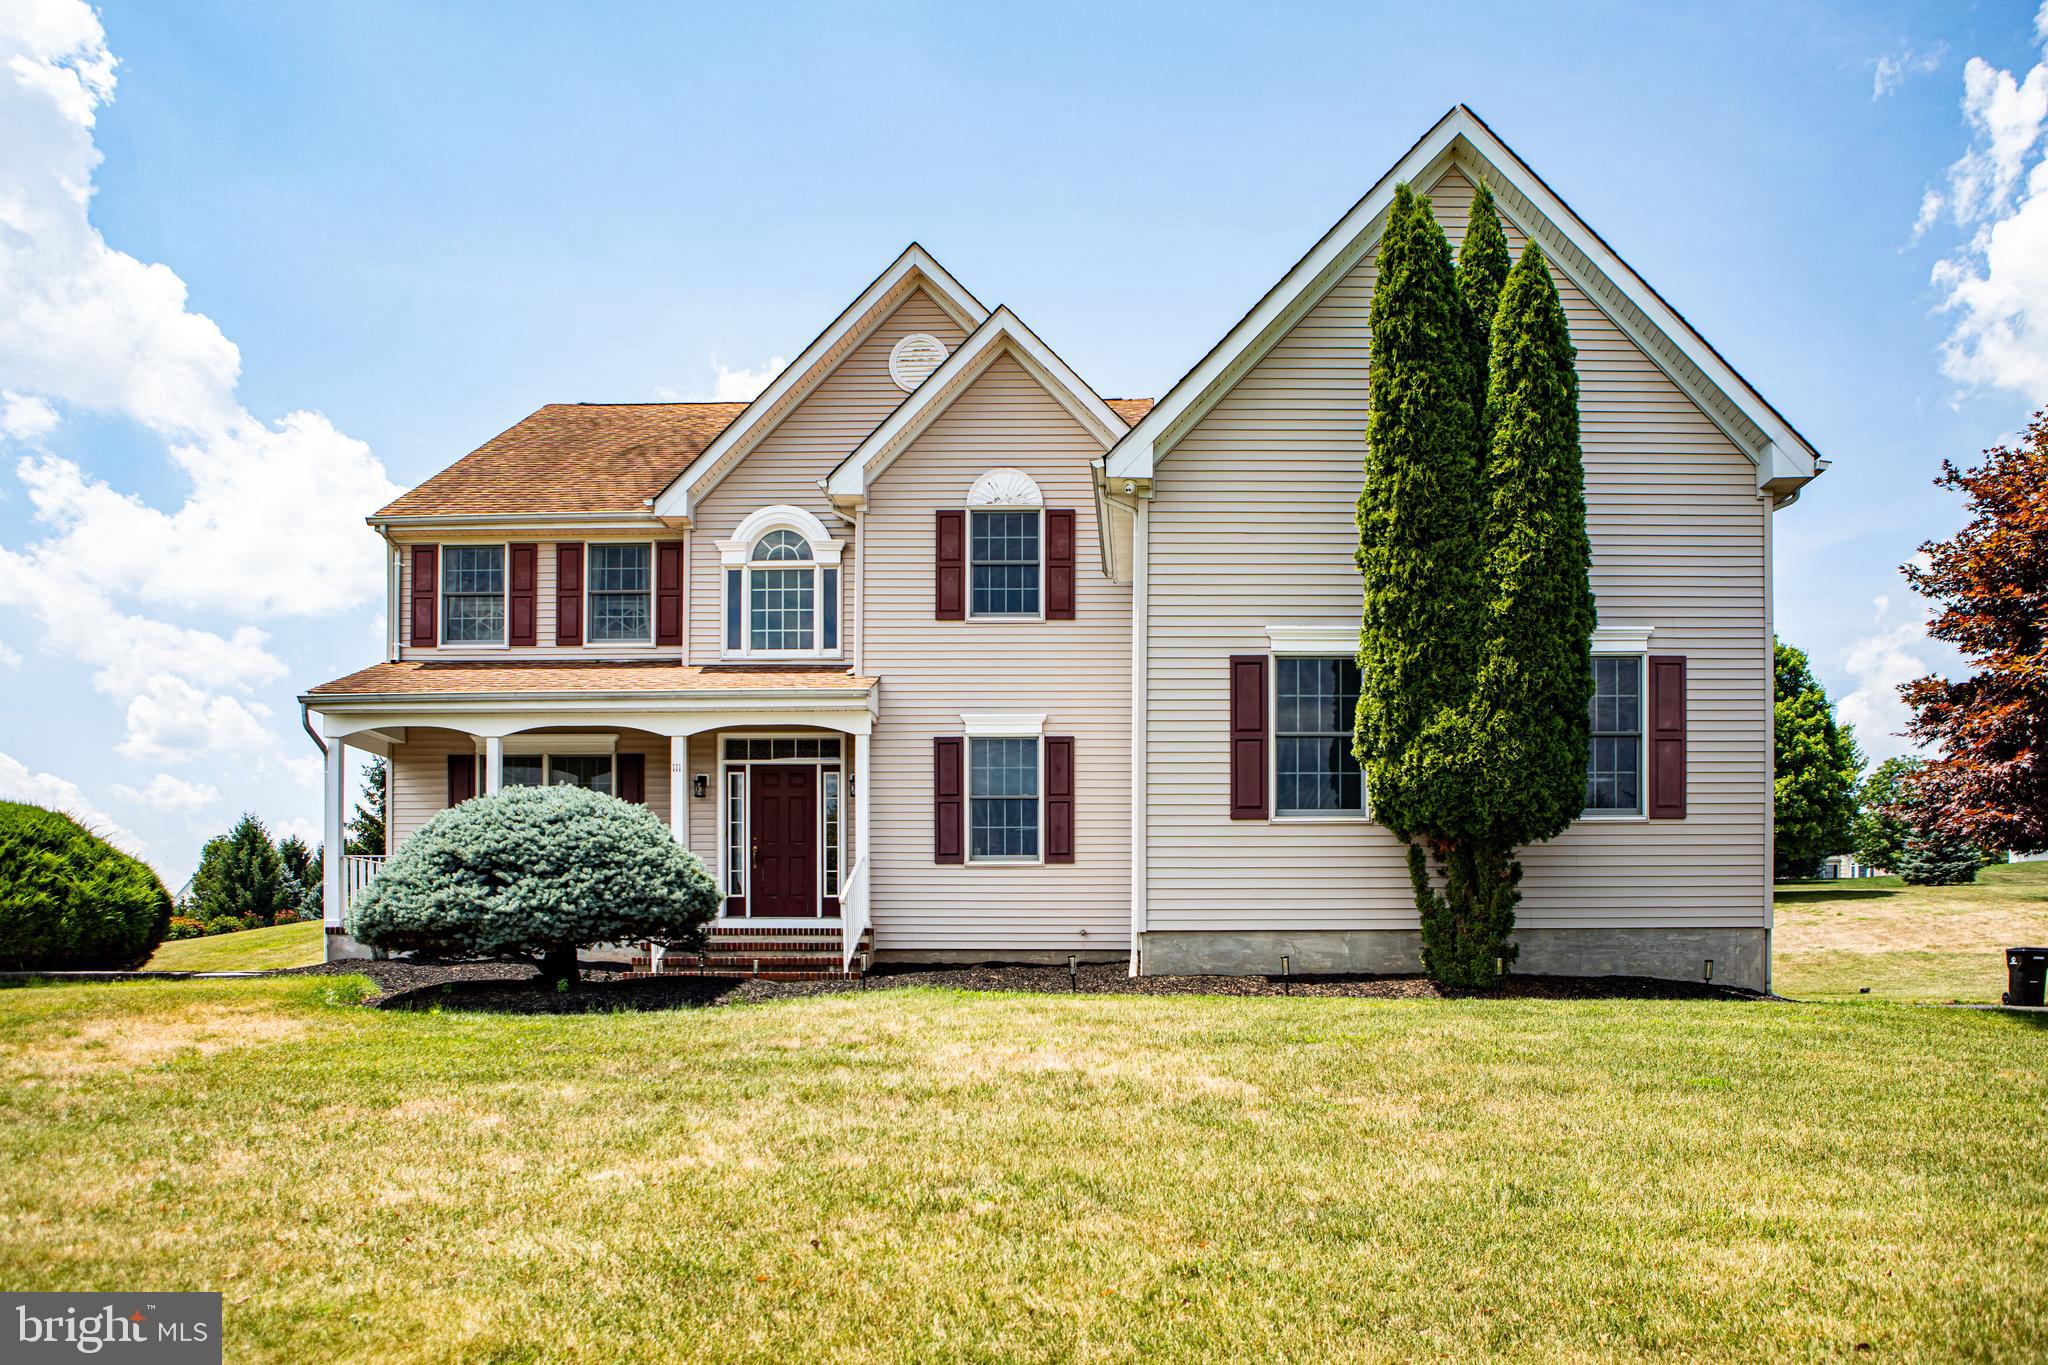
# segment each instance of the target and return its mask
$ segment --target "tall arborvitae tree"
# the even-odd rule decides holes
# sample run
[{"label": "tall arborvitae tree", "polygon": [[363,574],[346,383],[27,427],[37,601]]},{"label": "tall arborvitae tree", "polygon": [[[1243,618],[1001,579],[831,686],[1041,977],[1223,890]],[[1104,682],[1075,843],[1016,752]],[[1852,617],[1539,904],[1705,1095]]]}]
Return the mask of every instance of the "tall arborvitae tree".
[{"label": "tall arborvitae tree", "polygon": [[1475,402],[1480,405],[1483,430],[1481,449],[1482,463],[1491,441],[1490,417],[1487,410],[1490,375],[1490,334],[1511,269],[1510,253],[1487,182],[1481,178],[1473,200],[1465,236],[1458,249],[1456,274],[1460,295],[1466,307],[1472,367],[1478,390]]},{"label": "tall arborvitae tree", "polygon": [[345,852],[357,855],[383,856],[387,851],[386,823],[388,806],[388,773],[385,761],[377,756],[363,766],[364,793],[346,827]]},{"label": "tall arborvitae tree", "polygon": [[1531,243],[1511,271],[1492,322],[1487,416],[1492,434],[1484,475],[1485,643],[1473,693],[1473,728],[1483,753],[1486,780],[1474,789],[1480,818],[1473,838],[1449,858],[1450,888],[1470,887],[1471,909],[1448,916],[1452,935],[1433,946],[1432,976],[1457,984],[1490,988],[1517,952],[1510,942],[1521,873],[1515,850],[1562,833],[1583,811],[1590,740],[1591,642],[1597,619],[1590,579],[1591,548],[1586,526],[1575,353],[1560,300],[1541,249]]},{"label": "tall arborvitae tree", "polygon": [[1403,183],[1396,192],[1380,247],[1371,310],[1371,366],[1364,484],[1356,507],[1364,600],[1359,657],[1361,683],[1354,748],[1366,772],[1375,817],[1401,839],[1421,838],[1438,845],[1470,835],[1477,773],[1465,705],[1484,633],[1477,486],[1477,432],[1467,321],[1456,283],[1449,246],[1428,205]]},{"label": "tall arborvitae tree", "polygon": [[192,884],[191,898],[200,917],[210,920],[223,917],[269,919],[284,902],[285,867],[263,824],[254,816],[246,813],[229,834],[207,841]]}]

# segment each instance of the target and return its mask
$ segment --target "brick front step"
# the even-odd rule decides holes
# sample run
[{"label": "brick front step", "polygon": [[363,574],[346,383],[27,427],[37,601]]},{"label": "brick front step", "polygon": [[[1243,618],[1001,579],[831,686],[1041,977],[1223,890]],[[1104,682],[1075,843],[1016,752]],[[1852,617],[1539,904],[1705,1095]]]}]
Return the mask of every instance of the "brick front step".
[{"label": "brick front step", "polygon": [[[870,943],[864,935],[852,970],[842,970],[841,934],[835,929],[732,928],[720,925],[710,931],[705,949],[698,952],[677,952],[663,955],[660,976],[758,977],[781,980],[847,979],[858,977]],[[635,976],[652,975],[650,954],[643,950],[632,956],[628,972]]]}]

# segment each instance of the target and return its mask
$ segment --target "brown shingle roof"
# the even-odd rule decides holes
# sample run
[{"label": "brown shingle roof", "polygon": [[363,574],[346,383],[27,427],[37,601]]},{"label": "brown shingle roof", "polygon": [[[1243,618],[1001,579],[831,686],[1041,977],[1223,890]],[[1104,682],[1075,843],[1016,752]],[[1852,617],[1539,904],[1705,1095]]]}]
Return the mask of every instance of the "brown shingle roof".
[{"label": "brown shingle roof", "polygon": [[1148,398],[1109,398],[1102,400],[1128,425],[1135,425],[1153,407],[1156,400]]},{"label": "brown shingle roof", "polygon": [[549,404],[387,505],[378,516],[639,512],[748,405],[746,403]]},{"label": "brown shingle roof", "polygon": [[692,666],[671,662],[536,661],[532,662],[409,661],[377,664],[311,689],[307,695],[317,697],[558,692],[569,693],[616,692],[707,692],[752,690],[866,690],[874,684],[874,678],[856,677],[845,667]]}]

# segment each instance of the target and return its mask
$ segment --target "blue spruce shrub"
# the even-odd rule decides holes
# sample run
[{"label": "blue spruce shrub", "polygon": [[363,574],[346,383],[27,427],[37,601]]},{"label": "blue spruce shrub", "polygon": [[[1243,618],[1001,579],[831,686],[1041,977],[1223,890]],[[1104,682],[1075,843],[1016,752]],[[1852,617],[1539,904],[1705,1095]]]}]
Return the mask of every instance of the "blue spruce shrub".
[{"label": "blue spruce shrub", "polygon": [[718,903],[717,889],[698,858],[677,844],[668,826],[647,808],[587,789],[560,786],[511,788],[443,810],[401,846],[346,914],[348,931],[361,943],[388,951],[411,951],[441,957],[534,961],[548,980],[565,981],[574,976],[576,950],[599,944],[652,940],[689,948],[699,946]]}]

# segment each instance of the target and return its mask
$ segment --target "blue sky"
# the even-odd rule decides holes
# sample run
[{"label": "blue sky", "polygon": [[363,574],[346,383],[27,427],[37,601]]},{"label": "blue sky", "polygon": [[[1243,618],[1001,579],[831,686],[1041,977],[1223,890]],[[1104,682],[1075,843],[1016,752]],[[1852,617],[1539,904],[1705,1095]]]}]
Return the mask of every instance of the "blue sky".
[{"label": "blue sky", "polygon": [[1778,520],[1777,615],[1881,753],[1897,751],[1890,684],[1949,657],[1925,642],[1895,566],[1960,521],[1956,503],[1928,485],[1940,457],[1971,458],[2048,397],[2048,288],[2026,261],[2048,255],[2048,173],[2038,177],[2048,78],[2033,3],[1660,6],[1391,6],[849,6],[104,4],[98,34],[79,0],[3,0],[1,20],[0,170],[0,792],[61,802],[119,828],[178,884],[204,839],[244,809],[311,833],[318,787],[293,695],[376,658],[381,602],[376,540],[360,522],[386,486],[413,484],[546,401],[709,397],[797,349],[909,240],[921,240],[986,303],[1012,305],[1105,395],[1159,395],[1451,103],[1468,102],[1824,451],[1835,467]]}]

